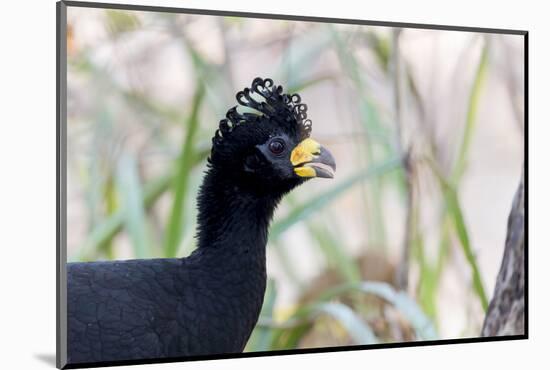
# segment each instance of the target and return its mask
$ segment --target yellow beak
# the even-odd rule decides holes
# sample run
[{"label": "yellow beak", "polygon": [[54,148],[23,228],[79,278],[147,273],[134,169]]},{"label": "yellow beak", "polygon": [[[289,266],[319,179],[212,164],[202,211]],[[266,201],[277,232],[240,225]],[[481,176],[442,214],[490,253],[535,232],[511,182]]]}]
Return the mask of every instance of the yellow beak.
[{"label": "yellow beak", "polygon": [[311,138],[307,138],[298,144],[291,153],[290,160],[294,168],[294,172],[299,176],[309,178],[313,177],[328,178],[333,178],[336,167],[335,161],[331,153],[317,142]]}]

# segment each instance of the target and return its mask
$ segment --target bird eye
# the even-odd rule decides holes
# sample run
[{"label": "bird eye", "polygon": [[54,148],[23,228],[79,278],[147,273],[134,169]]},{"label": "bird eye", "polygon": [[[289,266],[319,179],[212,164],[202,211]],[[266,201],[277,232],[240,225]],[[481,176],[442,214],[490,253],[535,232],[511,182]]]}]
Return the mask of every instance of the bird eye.
[{"label": "bird eye", "polygon": [[285,149],[285,144],[283,140],[279,139],[273,139],[269,144],[269,150],[274,154],[278,155],[282,153]]}]

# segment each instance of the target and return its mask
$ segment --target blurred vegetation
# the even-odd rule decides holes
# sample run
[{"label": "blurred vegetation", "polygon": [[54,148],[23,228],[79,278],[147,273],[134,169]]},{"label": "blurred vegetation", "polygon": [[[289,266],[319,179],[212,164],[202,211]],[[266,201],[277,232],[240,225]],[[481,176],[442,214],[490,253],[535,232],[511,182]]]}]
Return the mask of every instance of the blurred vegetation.
[{"label": "blurred vegetation", "polygon": [[[159,43],[173,42],[189,62],[192,70],[192,95],[177,105],[165,103],[137,85],[119,79],[98,51],[101,47],[78,42],[73,25],[69,24],[69,181],[77,183],[84,201],[84,237],[69,249],[69,259],[77,261],[136,257],[141,258],[186,256],[195,246],[195,199],[215,127],[227,108],[234,105],[235,79],[232,53],[240,48],[274,44],[280,56],[272,78],[294,93],[329,84],[348,91],[357,112],[351,149],[356,160],[355,172],[338,177],[319,191],[288,195],[272,226],[268,248],[278,257],[286,275],[299,289],[301,297],[293,307],[277,310],[278,285],[270,277],[261,316],[246,351],[259,351],[305,347],[438,339],[438,325],[446,316],[437,307],[443,273],[450,262],[454,244],[469,268],[470,279],[460,283],[469,285],[483,311],[487,309],[488,299],[460,199],[461,180],[468,164],[470,146],[476,130],[480,96],[485,83],[493,38],[474,36],[469,47],[480,51],[473,73],[464,73],[470,79],[469,98],[463,102],[465,115],[456,133],[457,151],[442,155],[433,126],[425,125],[427,108],[414,73],[399,45],[406,30],[319,24],[306,24],[298,28],[292,22],[280,22],[282,32],[246,41],[246,19],[220,18],[216,24],[221,36],[222,62],[209,58],[186,31],[199,17],[108,10],[99,17],[115,60],[118,48],[146,27],[163,31]],[[339,222],[332,222],[342,215],[331,205],[352,191],[359,191],[367,238],[359,254],[350,253]],[[303,228],[310,243],[302,246],[321,258],[325,267],[313,281],[305,281],[300,274],[300,263],[289,256],[283,242],[287,232],[298,225]],[[427,182],[437,186],[431,195],[439,201],[436,259],[427,254],[424,231],[419,219],[423,210],[420,188]],[[390,193],[397,198],[405,216],[403,224],[389,224],[384,201]],[[398,258],[393,259],[386,245],[394,227],[405,230]],[[338,67],[317,73],[309,70],[316,61],[330,56]],[[405,128],[414,120],[422,130]],[[409,104],[408,114],[403,114],[403,104]],[[96,87],[82,93],[84,85]],[[128,134],[128,127],[142,134]],[[382,101],[377,94],[390,96]]]}]

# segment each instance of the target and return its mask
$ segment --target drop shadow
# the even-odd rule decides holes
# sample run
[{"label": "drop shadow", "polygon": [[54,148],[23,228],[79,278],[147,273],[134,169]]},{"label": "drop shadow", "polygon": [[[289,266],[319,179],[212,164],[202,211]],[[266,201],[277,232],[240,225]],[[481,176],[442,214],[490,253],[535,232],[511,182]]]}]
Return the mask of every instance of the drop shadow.
[{"label": "drop shadow", "polygon": [[48,365],[53,366],[51,367],[56,367],[56,355],[51,353],[48,353],[44,354],[34,354],[34,357],[39,360]]}]

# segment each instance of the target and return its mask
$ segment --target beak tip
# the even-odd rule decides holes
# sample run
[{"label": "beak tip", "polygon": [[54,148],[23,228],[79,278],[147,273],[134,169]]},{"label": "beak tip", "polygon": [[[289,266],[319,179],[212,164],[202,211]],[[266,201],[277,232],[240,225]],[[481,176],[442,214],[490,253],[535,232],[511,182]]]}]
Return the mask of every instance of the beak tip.
[{"label": "beak tip", "polygon": [[334,172],[331,168],[327,168],[328,166],[323,167],[315,166],[310,166],[314,169],[316,177],[321,178],[326,178],[330,179],[334,178]]}]

